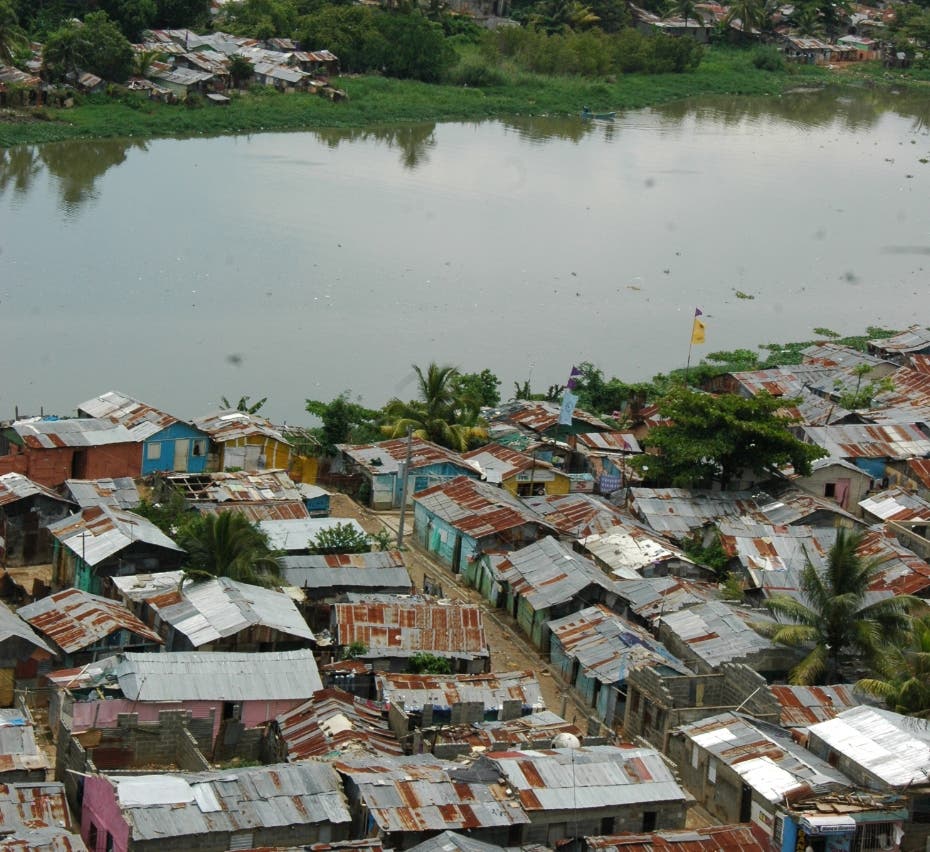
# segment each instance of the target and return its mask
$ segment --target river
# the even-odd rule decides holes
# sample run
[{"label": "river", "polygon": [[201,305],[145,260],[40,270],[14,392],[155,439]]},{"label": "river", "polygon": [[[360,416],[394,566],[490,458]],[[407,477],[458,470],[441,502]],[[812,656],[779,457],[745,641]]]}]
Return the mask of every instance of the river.
[{"label": "river", "polygon": [[5,350],[0,419],[19,411],[67,413],[87,397],[115,388],[187,419],[215,408],[221,396],[269,397],[264,411],[276,421],[303,422],[305,397],[329,399],[346,389],[373,406],[415,393],[411,364],[452,363],[472,372],[488,367],[502,378],[504,396],[528,377],[537,390],[565,380],[573,363],[592,360],[608,374],[634,381],[685,363],[694,308],[703,310],[708,343],[695,349],[695,360],[707,352],[810,337],[818,325],[846,333],[925,322],[930,258],[930,101],[906,92],[824,90],[771,98],[706,98],[619,115],[613,123],[550,118],[209,138],[62,143],[0,151],[0,328]]}]

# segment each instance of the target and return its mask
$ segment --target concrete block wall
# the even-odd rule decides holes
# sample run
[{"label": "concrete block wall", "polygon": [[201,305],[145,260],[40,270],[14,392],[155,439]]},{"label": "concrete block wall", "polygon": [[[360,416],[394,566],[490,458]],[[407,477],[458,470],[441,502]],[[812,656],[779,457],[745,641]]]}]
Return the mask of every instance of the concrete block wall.
[{"label": "concrete block wall", "polygon": [[743,664],[728,663],[721,666],[722,682],[721,706],[742,707],[740,711],[768,721],[779,722],[781,711],[779,703],[769,689],[766,679],[752,668]]}]

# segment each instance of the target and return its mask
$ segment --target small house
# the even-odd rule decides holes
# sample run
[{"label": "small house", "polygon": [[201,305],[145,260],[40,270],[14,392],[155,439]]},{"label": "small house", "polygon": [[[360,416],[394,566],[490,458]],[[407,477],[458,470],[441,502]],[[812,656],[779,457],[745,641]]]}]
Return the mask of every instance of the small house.
[{"label": "small house", "polygon": [[867,494],[871,486],[872,478],[869,473],[851,462],[841,458],[820,458],[812,462],[810,475],[791,474],[792,484],[805,491],[822,498],[836,502],[843,510],[855,513],[860,502]]},{"label": "small house", "polygon": [[490,443],[482,447],[463,454],[462,458],[475,468],[483,481],[500,486],[517,496],[526,497],[559,494],[568,494],[571,490],[571,480],[568,475],[554,466],[531,455],[497,443]]},{"label": "small house", "polygon": [[525,498],[524,504],[531,509],[545,522],[557,530],[559,534],[581,542],[590,536],[602,533],[619,524],[629,520],[629,515],[620,508],[601,497],[583,493]]},{"label": "small house", "polygon": [[55,651],[26,622],[21,619],[6,606],[0,602],[0,707],[11,707],[14,702],[14,689],[17,681],[35,679],[40,664],[55,656]]},{"label": "small house", "polygon": [[487,418],[492,425],[496,422],[502,422],[516,427],[522,431],[544,439],[565,441],[569,436],[593,431],[606,432],[614,431],[611,426],[585,411],[576,407],[573,413],[570,425],[560,424],[560,405],[554,402],[544,401],[513,400],[502,404],[488,414]]},{"label": "small house", "polygon": [[[245,516],[251,521],[302,519],[311,517],[310,506],[320,509],[319,494],[311,487],[294,482],[286,470],[280,469],[246,470],[195,474],[173,474],[166,477],[162,485],[165,496],[172,490],[180,494],[191,507],[202,513],[236,512]],[[325,504],[328,516],[328,498]]]},{"label": "small house", "polygon": [[88,852],[80,836],[72,832],[72,822],[63,784],[57,782],[41,780],[26,782],[15,782],[0,784],[0,811],[3,815],[3,846],[11,852],[18,850],[25,852]]},{"label": "small house", "polygon": [[[0,709],[0,785],[24,782],[45,782],[53,765],[48,756],[38,745],[35,738],[33,718],[26,708]],[[3,814],[2,832],[5,839],[8,828],[8,813],[4,810],[0,810]]]},{"label": "small house", "polygon": [[47,487],[33,481],[19,473],[0,474],[0,565],[6,567],[50,563],[52,554],[52,539],[47,530],[47,526],[67,516],[74,508],[74,503]]},{"label": "small house", "polygon": [[785,36],[783,49],[785,57],[789,60],[805,64],[822,65],[829,63],[837,48],[814,37],[790,36]]},{"label": "small house", "polygon": [[120,477],[89,480],[68,479],[65,483],[65,491],[80,508],[106,505],[125,510],[135,509],[142,501],[135,480],[129,477]]},{"label": "small house", "polygon": [[235,410],[225,410],[212,413],[194,420],[192,425],[209,435],[212,443],[208,469],[212,471],[245,470],[288,469],[292,453],[292,448],[281,429],[259,415]]},{"label": "small house", "polygon": [[589,836],[584,838],[583,852],[719,852],[723,850],[739,850],[743,852],[772,852],[770,845],[756,836],[751,825],[715,825],[714,826],[662,831],[649,834],[636,834]]},{"label": "small house", "polygon": [[699,565],[682,550],[660,536],[649,531],[631,520],[596,533],[581,537],[577,546],[585,553],[591,556],[600,567],[615,578],[635,580],[644,577],[676,576],[691,579],[713,579],[712,570]]},{"label": "small house", "polygon": [[270,548],[288,556],[308,555],[315,545],[316,538],[325,531],[341,527],[350,527],[359,538],[364,540],[369,536],[362,526],[354,518],[315,517],[317,518],[305,517],[306,518],[263,519],[258,522],[259,529],[267,536]]},{"label": "small house", "polygon": [[930,354],[930,329],[918,325],[914,325],[897,334],[889,337],[869,340],[867,346],[869,353],[878,357],[904,366],[910,356],[919,354],[923,355]]}]

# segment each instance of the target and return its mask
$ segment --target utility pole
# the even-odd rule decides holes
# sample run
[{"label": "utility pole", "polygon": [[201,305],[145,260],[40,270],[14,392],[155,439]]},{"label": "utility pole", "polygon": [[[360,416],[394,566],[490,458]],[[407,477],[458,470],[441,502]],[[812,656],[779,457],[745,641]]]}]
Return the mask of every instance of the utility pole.
[{"label": "utility pole", "polygon": [[407,432],[406,461],[405,459],[402,481],[400,515],[397,533],[397,548],[400,549],[403,545],[405,517],[406,513],[407,493],[410,466],[412,454],[412,425],[408,425]]}]

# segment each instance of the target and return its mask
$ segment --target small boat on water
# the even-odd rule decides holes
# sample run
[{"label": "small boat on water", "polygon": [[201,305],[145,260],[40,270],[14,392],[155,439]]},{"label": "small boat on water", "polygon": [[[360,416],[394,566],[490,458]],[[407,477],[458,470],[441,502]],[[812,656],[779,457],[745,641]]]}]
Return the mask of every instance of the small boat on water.
[{"label": "small boat on water", "polygon": [[616,114],[615,112],[595,112],[591,110],[586,106],[582,108],[581,115],[581,119],[591,119],[611,121],[615,118]]}]

